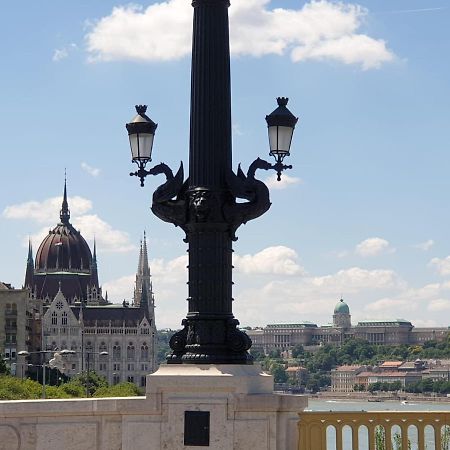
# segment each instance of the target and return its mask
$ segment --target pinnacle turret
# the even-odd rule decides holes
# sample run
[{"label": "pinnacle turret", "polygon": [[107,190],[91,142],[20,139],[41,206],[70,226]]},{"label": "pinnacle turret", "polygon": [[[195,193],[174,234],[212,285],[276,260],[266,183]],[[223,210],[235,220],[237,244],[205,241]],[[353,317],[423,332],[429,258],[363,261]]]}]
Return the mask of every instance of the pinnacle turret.
[{"label": "pinnacle turret", "polygon": [[64,189],[62,205],[60,212],[60,219],[62,224],[66,224],[69,223],[70,215],[70,211],[68,206],[67,195],[67,186],[66,179],[65,177],[64,185]]},{"label": "pinnacle turret", "polygon": [[26,270],[24,286],[26,288],[33,289],[34,287],[34,265],[33,252],[31,239],[29,239],[28,252]]}]

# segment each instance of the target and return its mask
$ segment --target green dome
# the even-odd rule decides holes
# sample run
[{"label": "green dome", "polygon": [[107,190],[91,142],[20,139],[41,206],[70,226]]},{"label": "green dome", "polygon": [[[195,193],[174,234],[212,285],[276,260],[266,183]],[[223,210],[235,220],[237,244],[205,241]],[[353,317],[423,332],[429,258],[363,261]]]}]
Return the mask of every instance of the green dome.
[{"label": "green dome", "polygon": [[334,312],[336,314],[350,314],[349,308],[347,304],[345,303],[343,299],[340,299],[340,300],[335,307]]}]

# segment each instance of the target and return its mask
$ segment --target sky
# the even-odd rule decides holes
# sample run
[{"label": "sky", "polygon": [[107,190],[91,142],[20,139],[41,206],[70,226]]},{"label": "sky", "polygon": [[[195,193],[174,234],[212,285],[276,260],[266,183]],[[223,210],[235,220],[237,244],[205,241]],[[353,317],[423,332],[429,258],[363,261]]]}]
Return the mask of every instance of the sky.
[{"label": "sky", "polygon": [[[341,296],[348,302],[353,320],[405,318],[417,326],[450,326],[450,212],[448,207],[450,154],[450,3],[446,0],[364,0],[358,1],[234,0],[230,8],[233,144],[233,166],[246,168],[256,157],[269,158],[265,116],[275,109],[277,96],[289,97],[289,109],[299,118],[288,163],[294,166],[279,183],[265,173],[257,173],[270,186],[272,207],[264,216],[239,228],[234,246],[234,313],[243,326],[262,326],[271,323],[312,321],[320,325],[330,323],[334,307]],[[125,125],[134,115],[134,104],[149,104],[148,115],[158,124],[153,151],[154,163],[165,162],[174,168],[188,162],[190,63],[192,8],[188,0],[124,3],[114,0],[28,1],[3,3],[0,18],[0,144],[1,154],[0,199],[0,280],[20,288],[24,280],[28,238],[36,251],[43,237],[58,221],[66,169],[71,220],[91,245],[96,237],[100,283],[113,303],[131,299],[140,243],[145,229],[147,234],[158,327],[178,328],[187,310],[186,248],[181,230],[157,219],[150,211],[151,195],[164,177],[147,178],[144,189],[129,172],[133,170]]]}]

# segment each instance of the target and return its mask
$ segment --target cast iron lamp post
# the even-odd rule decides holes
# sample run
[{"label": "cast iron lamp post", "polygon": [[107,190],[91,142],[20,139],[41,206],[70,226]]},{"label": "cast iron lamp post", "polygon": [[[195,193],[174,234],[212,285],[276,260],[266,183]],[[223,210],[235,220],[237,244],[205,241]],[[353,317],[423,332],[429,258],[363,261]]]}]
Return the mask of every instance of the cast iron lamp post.
[{"label": "cast iron lamp post", "polygon": [[[27,364],[28,367],[42,367],[42,398],[45,399],[46,397],[46,367],[51,369],[56,368],[61,371],[63,371],[63,362],[61,357],[64,356],[75,354],[75,351],[66,349],[60,351],[54,350],[44,350],[28,352],[26,350],[18,352],[17,355],[26,358],[33,354],[39,354],[43,355],[43,360],[41,365]],[[54,357],[49,361],[48,365],[45,360],[45,355],[49,353],[53,353]],[[23,366],[22,368],[22,380],[23,378]]]},{"label": "cast iron lamp post", "polygon": [[[251,339],[240,330],[232,312],[232,245],[238,226],[263,214],[271,207],[267,185],[254,177],[257,169],[275,169],[279,180],[282,171],[291,167],[283,164],[284,158],[289,155],[292,135],[297,120],[286,107],[287,98],[278,98],[278,108],[266,118],[269,132],[270,154],[275,157],[275,165],[258,158],[250,166],[245,176],[239,165],[236,175],[232,170],[231,129],[231,104],[229,59],[228,0],[194,0],[193,39],[191,81],[191,108],[189,162],[189,177],[184,181],[183,164],[175,175],[164,162],[146,171],[145,166],[150,160],[156,124],[146,116],[146,106],[136,106],[137,116],[126,126],[129,134],[133,162],[138,163],[138,171],[131,174],[140,177],[142,187],[146,175],[166,174],[166,182],[155,190],[152,201],[152,211],[159,218],[182,228],[185,233],[189,256],[188,307],[187,317],[182,322],[183,329],[173,335],[170,341],[172,352],[167,358],[167,363],[222,364],[252,364],[252,358],[248,351],[251,346]],[[238,198],[248,202],[236,202]]]},{"label": "cast iron lamp post", "polygon": [[91,354],[94,358],[94,355],[104,356],[108,356],[110,354],[106,351],[98,352],[94,352],[88,351],[86,353],[87,368],[86,377],[86,386],[85,384],[86,397],[90,397],[90,358]]}]

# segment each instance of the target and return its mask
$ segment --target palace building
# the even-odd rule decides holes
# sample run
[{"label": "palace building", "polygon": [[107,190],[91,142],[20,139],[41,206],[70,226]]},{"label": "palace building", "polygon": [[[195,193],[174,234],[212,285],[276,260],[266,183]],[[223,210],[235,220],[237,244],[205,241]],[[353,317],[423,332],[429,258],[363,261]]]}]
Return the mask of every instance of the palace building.
[{"label": "palace building", "polygon": [[449,327],[423,328],[417,328],[409,321],[403,319],[383,320],[371,320],[359,321],[356,325],[352,325],[349,305],[341,298],[333,310],[333,324],[319,326],[314,323],[305,321],[294,323],[269,324],[262,328],[251,329],[246,331],[253,343],[252,348],[267,353],[273,350],[287,351],[298,345],[302,345],[306,347],[313,347],[326,344],[341,345],[347,338],[360,338],[374,344],[385,345],[398,345],[402,344],[413,345],[422,345],[425,341],[436,340],[442,340],[446,338],[449,332]]}]

